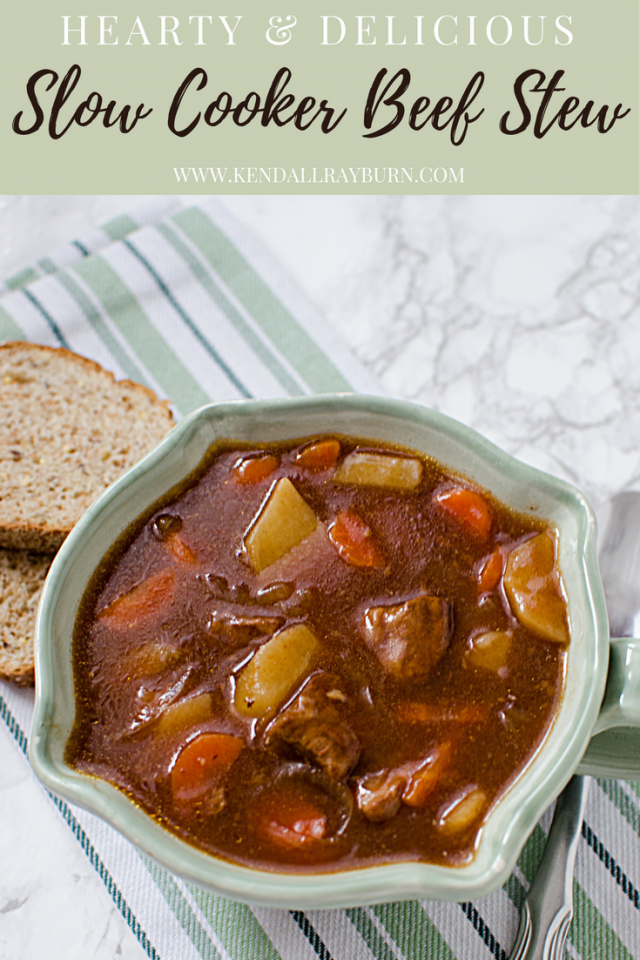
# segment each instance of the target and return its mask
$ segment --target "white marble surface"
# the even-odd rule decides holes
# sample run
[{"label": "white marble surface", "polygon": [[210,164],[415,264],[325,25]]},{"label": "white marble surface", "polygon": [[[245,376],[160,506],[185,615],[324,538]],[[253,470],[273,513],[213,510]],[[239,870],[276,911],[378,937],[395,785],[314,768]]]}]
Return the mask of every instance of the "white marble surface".
[{"label": "white marble surface", "polygon": [[[227,197],[224,204],[267,243],[328,321],[338,329],[360,359],[378,375],[389,392],[430,404],[475,426],[510,452],[580,485],[599,508],[618,490],[640,485],[640,197],[523,197],[405,198],[271,197]],[[74,838],[34,781],[17,748],[2,727],[0,739],[0,960],[111,958],[140,960],[144,955]],[[94,225],[131,208],[139,197],[0,197],[0,276],[4,277]]]}]

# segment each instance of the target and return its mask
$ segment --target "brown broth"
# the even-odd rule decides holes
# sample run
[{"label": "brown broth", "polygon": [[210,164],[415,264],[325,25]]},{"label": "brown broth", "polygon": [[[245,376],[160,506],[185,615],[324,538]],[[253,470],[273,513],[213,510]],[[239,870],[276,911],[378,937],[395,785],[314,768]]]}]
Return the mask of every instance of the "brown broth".
[{"label": "brown broth", "polygon": [[[501,584],[480,595],[477,568],[497,545],[507,550],[549,527],[542,520],[514,513],[483,492],[494,518],[490,536],[482,541],[439,507],[433,492],[449,485],[471,486],[424,456],[422,481],[414,492],[335,484],[331,469],[315,472],[301,467],[295,456],[308,440],[251,448],[278,457],[278,469],[256,483],[237,483],[234,465],[251,450],[222,442],[206,458],[199,476],[132,526],[108,556],[84,597],[73,640],[77,716],[66,757],[76,769],[110,780],[170,830],[201,849],[231,861],[272,869],[327,871],[404,859],[459,866],[472,858],[486,814],[533,756],[553,721],[563,689],[565,648],[532,635],[513,615]],[[346,702],[340,707],[362,748],[355,769],[335,782],[318,773],[314,765],[276,753],[263,744],[267,721],[242,717],[233,707],[234,676],[269,637],[258,628],[227,627],[232,617],[274,618],[277,629],[300,621],[309,625],[320,642],[321,652],[311,671],[339,677]],[[385,560],[379,568],[358,568],[345,561],[331,545],[307,557],[301,547],[258,575],[249,566],[242,540],[275,480],[287,475],[321,522],[328,523],[341,511],[354,510],[370,527]],[[427,679],[394,679],[363,641],[359,622],[365,608],[417,596],[421,592],[448,600],[453,608],[453,628],[447,651]],[[372,823],[355,803],[358,782],[367,774],[418,763],[446,743],[451,759],[421,808],[402,804],[390,819]],[[173,796],[171,771],[184,744],[209,731],[241,737],[244,748],[211,794],[186,803]],[[264,827],[290,800],[323,812],[328,838],[296,844],[274,842]],[[159,585],[152,612],[123,628],[103,613],[112,603],[155,575]],[[506,666],[498,672],[471,664],[469,639],[489,630],[510,631],[512,639]],[[438,824],[446,807],[472,787],[483,792],[482,810],[467,829],[449,833]],[[209,693],[209,710],[182,728],[163,732],[158,719],[168,703]],[[358,447],[393,452],[388,446],[340,436],[341,458]],[[430,710],[415,723],[398,718],[398,704],[420,703]],[[157,599],[170,579],[173,595],[169,603]],[[335,832],[352,803],[349,821]],[[166,514],[178,520],[155,522]],[[294,572],[288,557],[300,560]]]}]

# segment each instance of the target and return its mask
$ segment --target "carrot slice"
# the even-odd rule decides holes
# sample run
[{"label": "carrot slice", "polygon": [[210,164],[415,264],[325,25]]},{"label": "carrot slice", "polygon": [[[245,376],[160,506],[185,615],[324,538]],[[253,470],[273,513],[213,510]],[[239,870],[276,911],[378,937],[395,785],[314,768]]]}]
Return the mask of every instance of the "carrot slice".
[{"label": "carrot slice", "polygon": [[296,460],[301,466],[314,472],[322,471],[334,467],[341,452],[341,445],[338,440],[330,438],[316,441],[302,449],[296,456]]},{"label": "carrot slice", "polygon": [[279,458],[271,454],[263,454],[265,455],[250,457],[239,461],[234,468],[234,474],[236,482],[245,485],[258,483],[266,479],[276,470],[279,465]]},{"label": "carrot slice", "polygon": [[288,798],[278,797],[278,801],[268,805],[260,816],[261,830],[267,838],[279,845],[301,849],[326,837],[327,816],[306,798]]},{"label": "carrot slice", "polygon": [[198,562],[197,557],[181,536],[178,533],[168,540],[166,545],[174,559],[181,563],[194,564]]},{"label": "carrot slice", "polygon": [[489,714],[489,708],[483,704],[474,704],[466,706],[453,704],[429,704],[421,702],[414,702],[406,701],[398,705],[395,712],[396,721],[409,724],[414,723],[423,723],[451,722],[464,724],[471,723],[480,723],[485,721]]},{"label": "carrot slice", "polygon": [[434,790],[450,762],[452,751],[452,744],[448,742],[441,743],[426,761],[411,777],[402,795],[402,801],[410,807],[419,808],[425,805],[429,796]]},{"label": "carrot slice", "polygon": [[209,790],[227,771],[238,757],[243,747],[243,740],[232,735],[220,733],[203,733],[188,743],[181,751],[171,771],[171,785],[174,798],[180,800],[191,800],[196,799]]},{"label": "carrot slice", "polygon": [[99,613],[97,619],[113,629],[122,630],[130,629],[141,621],[145,621],[160,615],[171,603],[175,590],[175,573],[173,569],[167,569],[155,574],[139,584],[127,593],[113,601]]},{"label": "carrot slice", "polygon": [[479,593],[485,593],[494,590],[498,585],[502,576],[504,565],[504,559],[500,549],[496,548],[493,553],[490,554],[481,561],[477,574],[478,590]]},{"label": "carrot slice", "polygon": [[376,542],[371,529],[359,515],[352,510],[347,510],[340,512],[329,528],[329,536],[341,557],[348,563],[357,567],[370,568],[378,568],[384,566],[385,561],[381,551]]},{"label": "carrot slice", "polygon": [[460,487],[455,487],[436,494],[436,500],[441,507],[463,525],[478,538],[484,540],[489,536],[492,524],[492,513],[488,504],[482,495],[471,489]]}]

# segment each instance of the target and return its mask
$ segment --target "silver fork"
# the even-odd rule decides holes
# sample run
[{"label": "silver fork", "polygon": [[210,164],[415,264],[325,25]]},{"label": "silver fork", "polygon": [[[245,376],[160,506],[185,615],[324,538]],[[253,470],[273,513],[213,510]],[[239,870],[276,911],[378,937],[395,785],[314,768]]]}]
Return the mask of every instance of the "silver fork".
[{"label": "silver fork", "polygon": [[551,826],[542,859],[535,877],[531,885],[521,911],[519,928],[510,960],[561,960],[564,954],[564,945],[573,914],[573,877],[576,854],[583,820],[590,778],[582,776],[573,776],[558,798]]},{"label": "silver fork", "polygon": [[[573,876],[577,849],[582,826],[589,784],[589,777],[574,776],[559,796],[541,863],[522,907],[519,927],[510,960],[562,960],[566,938],[573,914]],[[626,491],[615,496],[610,503],[610,512],[599,556],[609,615],[611,637],[635,636],[634,624],[640,610],[640,492]]]}]

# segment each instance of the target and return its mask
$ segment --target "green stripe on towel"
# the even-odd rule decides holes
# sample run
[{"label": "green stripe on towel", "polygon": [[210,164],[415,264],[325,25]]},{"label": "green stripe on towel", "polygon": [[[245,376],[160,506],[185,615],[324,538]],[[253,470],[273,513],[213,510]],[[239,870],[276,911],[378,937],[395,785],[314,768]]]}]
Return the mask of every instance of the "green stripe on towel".
[{"label": "green stripe on towel", "polygon": [[113,268],[101,256],[93,256],[74,264],[73,269],[84,281],[98,298],[118,329],[137,355],[144,358],[146,366],[183,415],[209,402],[209,397],[171,349],[145,313],[135,297]]},{"label": "green stripe on towel", "polygon": [[640,835],[640,811],[623,789],[618,781],[614,780],[598,779],[597,782],[600,788],[616,807],[621,814],[637,835]]},{"label": "green stripe on towel", "polygon": [[455,955],[436,927],[417,901],[400,904],[394,903],[377,905],[371,908],[392,939],[398,946],[406,960],[455,960]]},{"label": "green stripe on towel", "polygon": [[174,221],[201,252],[229,288],[262,328],[280,352],[301,376],[313,391],[319,393],[350,390],[350,385],[316,343],[298,323],[225,235],[201,209],[193,208],[179,212],[173,217]]},{"label": "green stripe on towel", "polygon": [[38,260],[38,266],[44,275],[49,275],[57,272],[59,268],[57,266],[54,261],[47,257]]},{"label": "green stripe on towel", "polygon": [[248,960],[279,960],[280,955],[271,942],[249,907],[241,903],[216,896],[192,884],[187,884],[194,901],[220,940],[221,944],[233,960]]},{"label": "green stripe on towel", "polygon": [[0,341],[4,342],[12,340],[23,340],[27,339],[23,331],[10,314],[0,305]]},{"label": "green stripe on towel", "polygon": [[222,960],[220,953],[196,916],[173,877],[165,870],[149,858],[140,854],[142,860],[154,882],[187,936],[203,960]]},{"label": "green stripe on towel", "polygon": [[377,929],[366,911],[361,908],[355,908],[344,911],[364,941],[371,952],[377,960],[396,960],[396,956],[392,951],[381,934]]},{"label": "green stripe on towel", "polygon": [[127,215],[121,215],[109,221],[102,226],[103,231],[107,234],[112,241],[121,240],[133,232],[138,229],[138,225],[132,217]]},{"label": "green stripe on towel", "polygon": [[250,347],[263,364],[273,375],[291,397],[300,394],[300,386],[266,344],[254,331],[222,291],[211,275],[187,246],[167,223],[161,223],[155,228],[182,258],[194,276],[212,300]]},{"label": "green stripe on towel", "polygon": [[522,907],[526,894],[524,887],[516,875],[512,874],[502,888],[514,905],[515,909],[519,911]]},{"label": "green stripe on towel", "polygon": [[541,861],[546,843],[547,837],[538,823],[527,841],[518,860],[518,864],[524,876],[529,884],[533,881]]},{"label": "green stripe on towel", "polygon": [[30,266],[18,272],[6,280],[6,286],[13,291],[21,289],[38,278],[38,272]]},{"label": "green stripe on towel", "polygon": [[124,240],[123,245],[138,262],[152,279],[156,285],[158,290],[197,341],[200,347],[204,348],[219,369],[242,397],[249,398],[254,396],[226,361],[219,351],[203,333],[199,326],[186,310],[167,283],[146,256],[129,240]]},{"label": "green stripe on towel", "polygon": [[569,933],[569,940],[584,960],[634,960],[633,956],[628,950],[576,880],[574,880],[574,918]]},{"label": "green stripe on towel", "polygon": [[148,387],[148,381],[141,369],[130,357],[122,347],[105,322],[100,313],[84,291],[69,275],[66,271],[59,271],[55,278],[65,289],[75,301],[86,319],[99,337],[108,351],[130,380],[136,381]]}]

